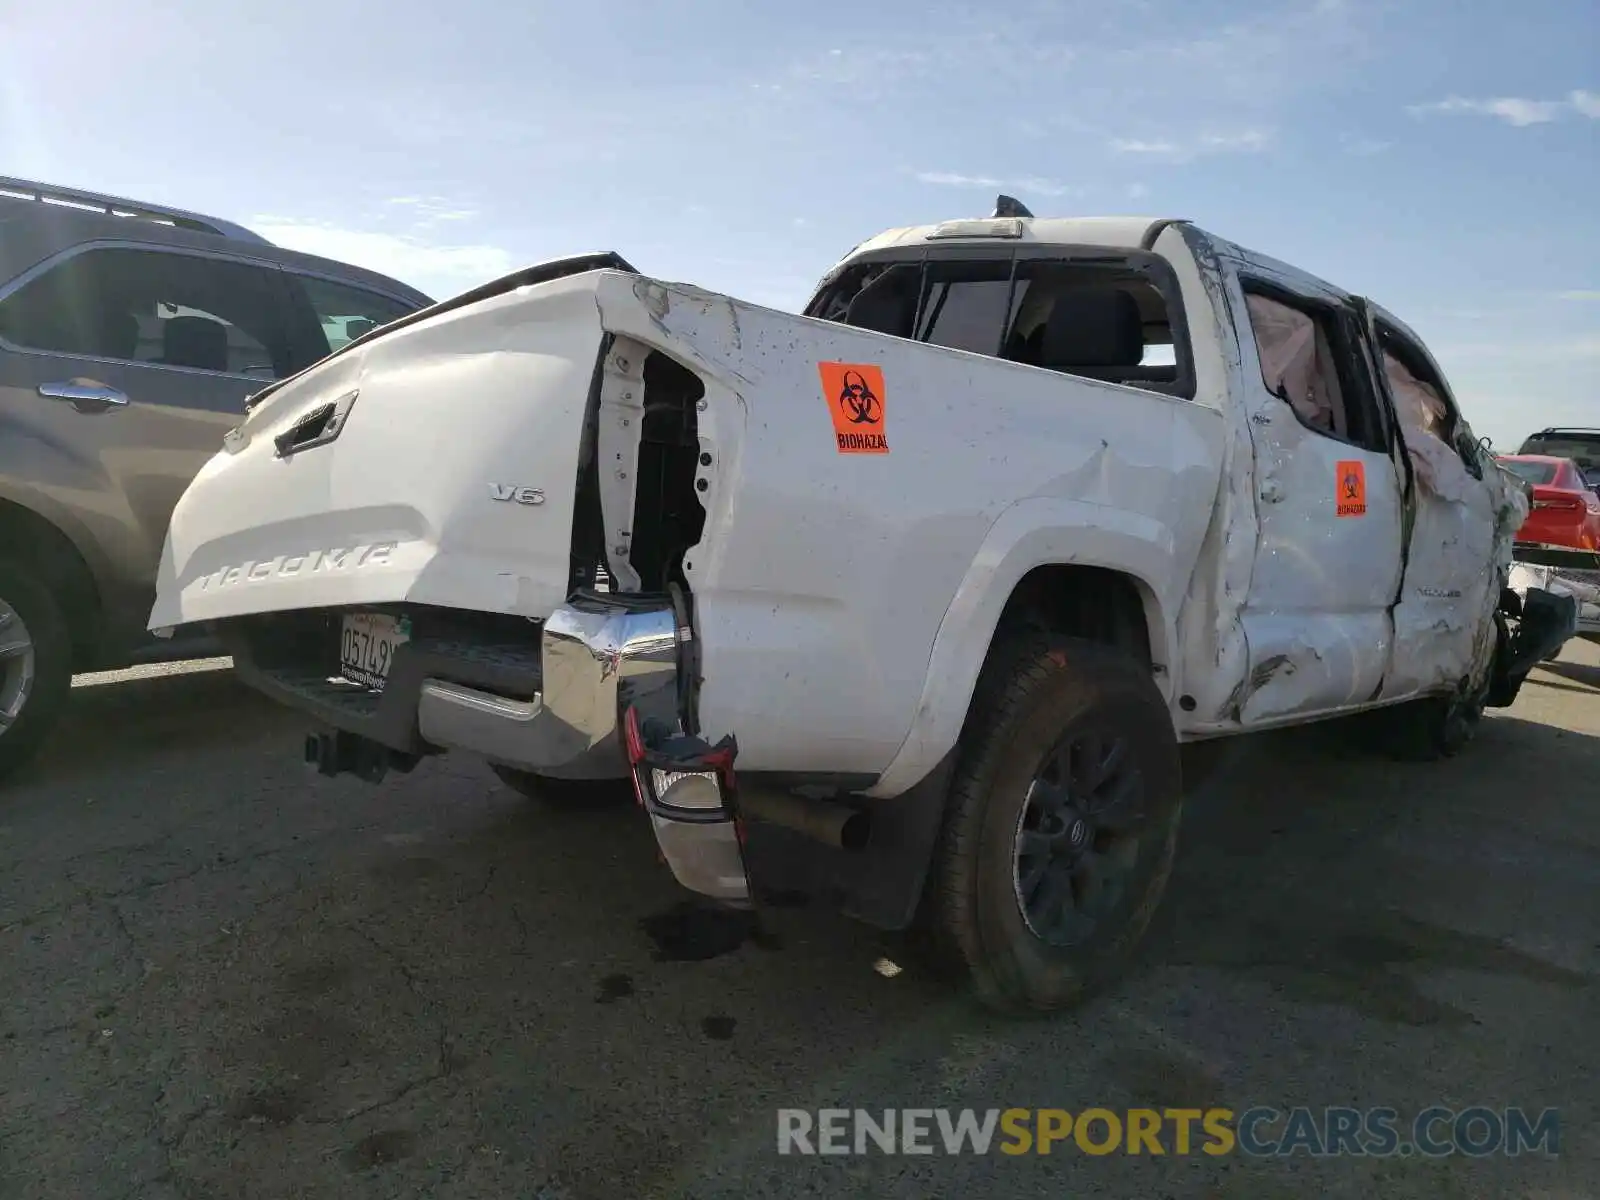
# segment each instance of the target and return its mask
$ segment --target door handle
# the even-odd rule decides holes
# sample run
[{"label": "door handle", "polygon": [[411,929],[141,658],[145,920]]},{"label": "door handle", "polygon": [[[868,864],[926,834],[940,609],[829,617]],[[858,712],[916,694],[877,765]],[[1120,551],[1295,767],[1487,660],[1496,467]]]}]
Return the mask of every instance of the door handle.
[{"label": "door handle", "polygon": [[103,411],[108,408],[128,406],[129,397],[119,390],[99,384],[64,381],[38,385],[37,391],[43,397],[67,401],[81,412]]}]

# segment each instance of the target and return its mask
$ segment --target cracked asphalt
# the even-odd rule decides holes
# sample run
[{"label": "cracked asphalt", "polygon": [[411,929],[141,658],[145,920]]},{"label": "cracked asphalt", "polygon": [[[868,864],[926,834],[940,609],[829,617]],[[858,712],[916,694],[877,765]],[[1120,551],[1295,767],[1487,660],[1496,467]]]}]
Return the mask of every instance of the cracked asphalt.
[{"label": "cracked asphalt", "polygon": [[[300,724],[208,666],[80,680],[67,726],[44,759],[0,794],[0,1197],[129,1200],[221,1198],[820,1196],[1501,1197],[1600,1195],[1600,650],[1579,644],[1535,674],[1514,710],[1492,716],[1467,754],[1443,765],[1400,765],[1361,755],[1323,729],[1244,743],[1189,805],[1181,863],[1147,950],[1126,982],[1077,1013],[1022,1022],[990,1018],[903,959],[895,941],[811,907],[775,911],[772,935],[703,961],[663,961],[642,924],[680,901],[635,810],[552,812],[512,794],[476,764],[444,758],[379,786],[309,777],[298,761]],[[782,1158],[774,1151],[776,1107],[1389,1106],[1407,1115],[1433,1104],[1561,1108],[1560,1156],[1474,1159],[1087,1156],[1068,1145],[1047,1156]]]}]

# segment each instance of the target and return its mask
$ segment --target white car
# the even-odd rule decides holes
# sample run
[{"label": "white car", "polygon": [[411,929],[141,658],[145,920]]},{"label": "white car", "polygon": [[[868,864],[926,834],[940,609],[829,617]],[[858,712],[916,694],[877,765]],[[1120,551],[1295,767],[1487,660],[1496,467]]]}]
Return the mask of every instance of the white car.
[{"label": "white car", "polygon": [[170,529],[152,627],[211,622],[247,681],[317,721],[307,754],[320,769],[379,776],[441,750],[475,753],[528,792],[582,798],[630,776],[671,869],[688,888],[733,906],[759,904],[763,885],[801,876],[853,914],[887,928],[921,922],[991,1004],[1017,1009],[1065,1005],[1116,970],[1145,928],[1173,863],[1183,789],[1179,744],[1385,708],[1385,728],[1424,754],[1454,753],[1487,705],[1505,704],[1570,622],[1570,599],[1507,591],[1511,538],[1529,509],[1521,489],[1478,444],[1423,343],[1391,313],[1321,280],[1174,219],[1037,219],[1004,197],[994,217],[894,230],[861,245],[829,272],[803,316],[640,275],[614,254],[545,263],[388,326],[268,391],[182,498]]}]

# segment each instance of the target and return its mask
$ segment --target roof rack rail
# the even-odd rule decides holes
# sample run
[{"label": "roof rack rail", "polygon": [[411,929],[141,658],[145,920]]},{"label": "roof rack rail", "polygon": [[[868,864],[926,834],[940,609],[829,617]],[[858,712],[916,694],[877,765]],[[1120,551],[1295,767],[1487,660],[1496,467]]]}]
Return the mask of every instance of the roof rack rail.
[{"label": "roof rack rail", "polygon": [[232,222],[187,211],[84,190],[0,175],[0,197],[29,199],[115,215],[158,221],[182,228],[262,245],[270,245],[267,239],[251,230]]}]

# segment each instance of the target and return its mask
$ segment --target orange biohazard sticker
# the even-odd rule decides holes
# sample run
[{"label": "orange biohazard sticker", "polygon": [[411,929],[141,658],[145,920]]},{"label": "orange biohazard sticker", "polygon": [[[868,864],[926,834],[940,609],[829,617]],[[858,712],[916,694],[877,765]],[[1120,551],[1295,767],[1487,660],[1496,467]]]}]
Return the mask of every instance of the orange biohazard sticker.
[{"label": "orange biohazard sticker", "polygon": [[882,369],[876,365],[824,362],[819,364],[822,391],[831,416],[839,454],[886,454],[889,450],[886,439],[885,387]]},{"label": "orange biohazard sticker", "polygon": [[1358,460],[1343,460],[1336,463],[1336,516],[1341,517],[1365,517],[1367,510],[1365,464]]}]

